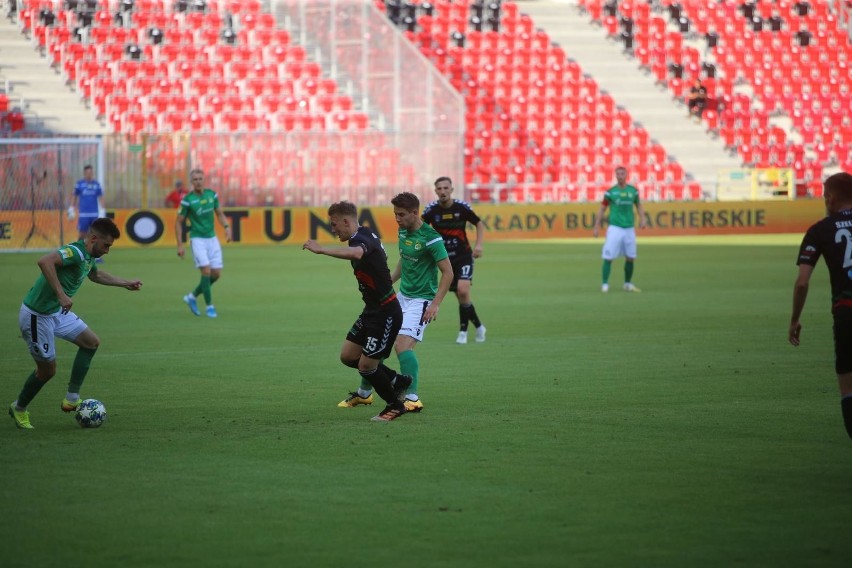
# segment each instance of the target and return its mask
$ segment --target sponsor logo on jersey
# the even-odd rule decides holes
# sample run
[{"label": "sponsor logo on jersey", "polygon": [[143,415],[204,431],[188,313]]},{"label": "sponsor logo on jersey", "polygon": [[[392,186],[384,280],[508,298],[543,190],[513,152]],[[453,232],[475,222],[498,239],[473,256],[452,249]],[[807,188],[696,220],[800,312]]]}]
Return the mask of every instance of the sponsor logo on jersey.
[{"label": "sponsor logo on jersey", "polygon": [[64,258],[71,258],[73,255],[73,251],[69,248],[64,248],[59,250],[60,255]]}]

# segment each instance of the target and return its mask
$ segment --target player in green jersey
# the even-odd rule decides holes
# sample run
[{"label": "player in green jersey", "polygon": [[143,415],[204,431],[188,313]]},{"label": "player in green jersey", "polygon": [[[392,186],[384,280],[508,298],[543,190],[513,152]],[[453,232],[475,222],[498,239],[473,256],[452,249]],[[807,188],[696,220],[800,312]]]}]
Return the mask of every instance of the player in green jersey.
[{"label": "player in green jersey", "polygon": [[38,262],[41,273],[25,298],[19,312],[19,326],[23,338],[29,345],[29,349],[37,368],[27,379],[17,399],[10,405],[9,413],[18,428],[32,429],[27,407],[41,389],[56,373],[56,337],[74,343],[79,348],[73,364],[67,394],[61,404],[61,410],[68,413],[76,410],[80,403],[80,389],[101,340],[72,310],[73,299],[86,277],[97,284],[122,287],[134,291],[141,289],[142,281],[122,279],[109,274],[97,267],[96,260],[109,252],[114,240],[120,237],[120,231],[110,218],[99,218],[91,223],[83,239],[71,243],[41,257]]},{"label": "player in green jersey", "polygon": [[[420,215],[420,200],[413,194],[404,191],[392,199],[396,221],[399,226],[399,260],[392,273],[392,281],[400,281],[398,298],[403,310],[403,322],[394,346],[400,365],[400,373],[412,377],[413,381],[406,394],[405,407],[408,412],[420,412],[424,407],[418,396],[419,363],[414,352],[415,345],[422,340],[426,326],[437,317],[440,305],[447,293],[453,280],[453,272],[442,237],[434,228],[424,223]],[[367,381],[362,380],[360,388],[339,404],[340,408],[372,403],[371,386]],[[440,270],[440,281],[437,277]]]},{"label": "player in green jersey", "polygon": [[231,242],[232,234],[226,217],[220,208],[217,193],[211,189],[204,187],[204,172],[198,168],[190,172],[190,179],[193,190],[182,199],[176,220],[175,229],[177,244],[177,255],[182,259],[185,254],[183,239],[183,226],[185,219],[189,219],[191,225],[189,230],[191,247],[195,264],[201,273],[201,280],[196,289],[182,298],[194,315],[200,316],[196,298],[203,294],[206,306],[206,316],[213,318],[218,316],[212,301],[211,287],[220,278],[223,265],[221,246],[215,231],[215,218],[217,218],[225,229],[227,242]]},{"label": "player in green jersey", "polygon": [[624,290],[635,293],[640,291],[632,282],[635,261],[637,253],[634,213],[634,205],[639,215],[638,228],[644,228],[645,215],[636,187],[627,184],[627,169],[619,166],[615,171],[617,183],[606,192],[595,220],[593,236],[597,238],[606,208],[610,207],[609,223],[602,254],[603,262],[601,291],[605,293],[609,290],[608,282],[613,260],[620,256],[625,256],[624,279]]}]

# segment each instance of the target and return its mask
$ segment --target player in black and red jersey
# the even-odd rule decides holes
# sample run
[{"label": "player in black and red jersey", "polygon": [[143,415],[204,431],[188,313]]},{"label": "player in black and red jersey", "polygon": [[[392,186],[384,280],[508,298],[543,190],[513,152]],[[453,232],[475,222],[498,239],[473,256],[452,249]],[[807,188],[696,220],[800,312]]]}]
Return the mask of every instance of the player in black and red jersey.
[{"label": "player in black and red jersey", "polygon": [[794,286],[792,315],[789,330],[789,342],[795,346],[799,346],[801,327],[800,318],[806,301],[810,277],[819,258],[824,256],[829,272],[832,295],[832,306],[835,353],[835,365],[841,396],[841,407],[847,433],[852,439],[852,173],[841,172],[828,177],[824,183],[824,195],[827,217],[811,226],[806,233],[800,247],[798,259],[799,273]]},{"label": "player in black and red jersey", "polygon": [[[482,257],[484,224],[467,202],[457,200],[452,198],[453,186],[450,177],[442,176],[435,181],[435,189],[438,199],[427,206],[422,215],[424,222],[431,225],[443,238],[453,271],[454,277],[450,290],[456,293],[459,303],[460,330],[456,342],[460,344],[467,343],[468,322],[473,322],[476,329],[476,342],[485,342],[486,329],[480,320],[471,300],[470,291],[473,275],[474,259]],[[466,229],[467,223],[473,224],[477,230],[475,244],[471,248]]]},{"label": "player in black and red jersey", "polygon": [[312,252],[350,261],[364,302],[364,309],[349,331],[341,349],[340,360],[347,366],[357,368],[361,377],[368,381],[387,404],[386,408],[371,420],[387,422],[396,419],[406,411],[403,401],[406,390],[412,382],[411,377],[398,374],[381,362],[392,353],[395,340],[402,324],[402,310],[393,287],[385,250],[378,236],[371,229],[358,225],[356,205],[342,200],[330,206],[328,212],[331,231],[342,242],[349,242],[347,247],[325,247],[312,239],[305,242],[302,248]]}]

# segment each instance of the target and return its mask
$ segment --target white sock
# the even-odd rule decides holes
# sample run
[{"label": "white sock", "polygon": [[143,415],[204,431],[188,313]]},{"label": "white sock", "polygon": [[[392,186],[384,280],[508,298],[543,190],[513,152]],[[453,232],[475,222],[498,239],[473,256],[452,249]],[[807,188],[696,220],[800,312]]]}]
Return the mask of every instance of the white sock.
[{"label": "white sock", "polygon": [[418,395],[416,394],[407,394],[406,396],[406,400],[414,401],[418,401],[419,399]]},{"label": "white sock", "polygon": [[72,403],[78,401],[80,397],[79,393],[74,393],[68,392],[66,395],[66,400],[67,400]]},{"label": "white sock", "polygon": [[362,398],[366,398],[370,396],[372,392],[372,390],[366,390],[359,388],[357,391],[357,395]]}]

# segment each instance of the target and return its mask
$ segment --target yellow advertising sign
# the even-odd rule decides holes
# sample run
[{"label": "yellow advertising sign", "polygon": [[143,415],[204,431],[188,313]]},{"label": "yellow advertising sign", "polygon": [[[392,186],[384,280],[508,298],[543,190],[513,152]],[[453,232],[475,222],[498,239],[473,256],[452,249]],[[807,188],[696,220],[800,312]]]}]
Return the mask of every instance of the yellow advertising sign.
[{"label": "yellow advertising sign", "polygon": [[[751,202],[697,202],[645,203],[646,227],[639,234],[649,236],[672,236],[791,233],[802,232],[825,215],[823,202],[818,200]],[[485,225],[489,240],[511,239],[575,238],[591,237],[599,203],[581,204],[473,205]],[[325,208],[275,208],[225,208],[235,242],[254,245],[299,244],[310,238],[326,242],[336,242],[330,230]],[[0,250],[51,248],[60,246],[59,232],[60,218],[65,243],[76,239],[76,224],[53,211],[31,213],[0,211]],[[118,209],[109,213],[123,232],[119,245],[175,247],[174,225],[177,211],[169,209],[137,210]],[[391,206],[359,209],[359,222],[374,229],[385,240],[396,239],[397,227]],[[217,226],[221,238],[224,230]],[[31,240],[22,246],[28,235]]]}]

